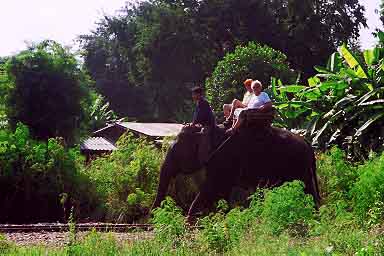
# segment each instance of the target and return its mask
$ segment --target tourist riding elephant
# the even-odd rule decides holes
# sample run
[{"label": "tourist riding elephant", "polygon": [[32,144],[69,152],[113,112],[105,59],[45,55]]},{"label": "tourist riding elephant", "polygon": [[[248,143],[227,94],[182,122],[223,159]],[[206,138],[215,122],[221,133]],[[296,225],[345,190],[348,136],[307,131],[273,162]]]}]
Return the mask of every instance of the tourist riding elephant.
[{"label": "tourist riding elephant", "polygon": [[261,185],[266,186],[277,186],[287,181],[298,180],[302,180],[305,185],[305,192],[312,195],[318,207],[320,198],[318,188],[316,173],[316,164],[314,152],[311,146],[301,137],[286,130],[272,127],[255,127],[249,126],[244,127],[229,138],[213,153],[205,166],[207,173],[206,181],[202,185],[199,193],[196,197],[191,206],[188,214],[190,217],[203,210],[211,207],[216,200],[223,199],[228,199],[231,193],[231,189],[235,186],[256,187]]}]

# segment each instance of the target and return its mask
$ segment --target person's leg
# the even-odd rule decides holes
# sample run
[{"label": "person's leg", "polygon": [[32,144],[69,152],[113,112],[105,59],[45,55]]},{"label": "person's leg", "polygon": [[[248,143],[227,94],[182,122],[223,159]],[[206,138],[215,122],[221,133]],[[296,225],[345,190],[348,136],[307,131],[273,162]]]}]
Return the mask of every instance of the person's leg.
[{"label": "person's leg", "polygon": [[242,102],[240,100],[236,99],[234,99],[232,103],[232,107],[229,115],[227,119],[228,120],[232,118],[233,118],[234,113],[236,109],[242,106]]},{"label": "person's leg", "polygon": [[232,128],[232,130],[237,130],[244,121],[245,119],[245,113],[246,115],[245,109],[240,109],[239,113],[235,113],[237,114],[235,116],[237,117],[236,121],[234,120]]},{"label": "person's leg", "polygon": [[237,118],[236,121],[234,121],[232,128],[233,130],[237,130],[240,126],[242,122],[242,118]]}]

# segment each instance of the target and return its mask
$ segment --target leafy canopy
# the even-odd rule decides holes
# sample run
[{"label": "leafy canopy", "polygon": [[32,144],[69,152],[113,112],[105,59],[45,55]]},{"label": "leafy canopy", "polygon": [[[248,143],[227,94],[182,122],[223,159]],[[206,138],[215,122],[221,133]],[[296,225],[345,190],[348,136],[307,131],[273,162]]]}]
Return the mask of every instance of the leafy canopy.
[{"label": "leafy canopy", "polygon": [[59,136],[65,138],[69,143],[74,140],[83,113],[81,102],[85,94],[85,89],[84,84],[86,80],[84,75],[80,69],[74,55],[54,41],[46,41],[32,46],[28,49],[9,59],[5,64],[6,70],[11,79],[12,86],[9,90],[7,99],[7,108],[9,120],[13,128],[18,122],[22,122],[29,127],[33,136],[40,139],[46,139]]}]

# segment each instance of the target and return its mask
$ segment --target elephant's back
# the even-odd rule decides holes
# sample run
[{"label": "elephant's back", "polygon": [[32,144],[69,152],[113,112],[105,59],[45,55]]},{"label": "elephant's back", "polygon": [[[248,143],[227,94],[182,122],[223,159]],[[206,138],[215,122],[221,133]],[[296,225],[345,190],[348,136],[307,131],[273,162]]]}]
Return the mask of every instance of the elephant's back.
[{"label": "elephant's back", "polygon": [[247,181],[254,182],[251,180],[263,178],[265,179],[292,178],[301,177],[311,164],[312,148],[306,143],[304,139],[286,130],[273,127],[265,130],[248,129],[244,129],[230,138],[217,150],[208,163],[209,174],[215,177],[215,179],[225,179],[225,176],[232,177],[234,173],[244,176]]}]

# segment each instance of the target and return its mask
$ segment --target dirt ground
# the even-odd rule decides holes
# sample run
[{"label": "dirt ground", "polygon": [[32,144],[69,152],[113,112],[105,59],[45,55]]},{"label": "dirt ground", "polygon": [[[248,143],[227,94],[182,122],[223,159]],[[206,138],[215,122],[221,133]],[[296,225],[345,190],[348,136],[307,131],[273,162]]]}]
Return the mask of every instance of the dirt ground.
[{"label": "dirt ground", "polygon": [[[37,245],[58,247],[65,246],[69,241],[69,232],[28,232],[26,233],[3,233],[7,240],[14,243],[19,246],[26,246]],[[106,233],[104,234],[111,234],[120,242],[133,242],[138,240],[149,239],[153,238],[153,232],[147,231],[139,231],[141,232],[123,233],[118,233],[114,232]],[[90,232],[77,232],[77,238],[81,239]]]}]

